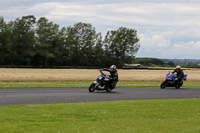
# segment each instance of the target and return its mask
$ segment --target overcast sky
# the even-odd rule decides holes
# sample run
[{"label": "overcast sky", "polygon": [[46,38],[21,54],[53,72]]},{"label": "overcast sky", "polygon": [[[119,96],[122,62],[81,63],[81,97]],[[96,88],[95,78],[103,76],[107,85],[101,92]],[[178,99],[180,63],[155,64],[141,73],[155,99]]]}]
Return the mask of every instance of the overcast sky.
[{"label": "overcast sky", "polygon": [[106,32],[112,30],[116,30],[120,27],[124,27],[137,30],[138,37],[139,37],[141,46],[136,56],[137,57],[173,58],[186,59],[200,59],[200,0],[84,0],[21,0],[0,0],[0,16],[3,16],[6,22],[23,16],[34,15],[38,19],[41,17],[45,17],[49,20],[63,27],[72,26],[77,22],[91,23],[97,32],[101,32],[104,37]]}]

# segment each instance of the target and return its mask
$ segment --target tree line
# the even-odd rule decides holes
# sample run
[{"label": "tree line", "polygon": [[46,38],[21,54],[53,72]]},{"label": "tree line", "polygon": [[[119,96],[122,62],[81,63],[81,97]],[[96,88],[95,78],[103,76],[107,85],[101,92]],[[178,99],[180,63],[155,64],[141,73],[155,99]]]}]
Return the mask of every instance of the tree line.
[{"label": "tree line", "polygon": [[175,67],[176,65],[173,61],[169,60],[166,61],[162,59],[154,58],[149,58],[145,57],[147,58],[136,58],[134,59],[134,63],[139,64],[141,64],[142,67]]},{"label": "tree line", "polygon": [[99,67],[107,67],[113,64],[118,65],[116,66],[121,67],[125,64],[132,63],[134,56],[137,52],[140,46],[139,41],[136,30],[122,27],[116,30],[107,31],[104,40],[100,32],[96,32],[95,28],[89,23],[81,23],[83,22],[76,23],[72,26],[65,27],[61,27],[57,24],[50,21],[46,18],[42,17],[37,20],[32,14],[27,16],[22,16],[21,18],[17,18],[13,21],[6,22],[3,17],[0,17],[0,65],[19,66],[49,67],[54,66],[76,66]]}]

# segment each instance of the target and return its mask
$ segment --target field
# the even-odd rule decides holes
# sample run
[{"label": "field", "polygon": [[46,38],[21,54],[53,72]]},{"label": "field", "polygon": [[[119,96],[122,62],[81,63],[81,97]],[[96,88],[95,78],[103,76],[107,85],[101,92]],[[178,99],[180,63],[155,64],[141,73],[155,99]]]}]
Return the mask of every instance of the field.
[{"label": "field", "polygon": [[[98,69],[29,69],[9,68],[0,68],[0,81],[91,81],[95,80],[100,73],[99,73]],[[139,69],[135,70],[134,69],[128,70],[122,69],[118,69],[118,73],[119,75],[120,81],[141,81],[139,82],[146,81],[162,81],[165,79],[165,75],[170,71],[173,71],[173,69],[169,70],[143,70]],[[199,82],[200,80],[200,69],[187,69],[183,71],[185,72],[183,73],[188,74],[188,76],[187,81],[194,82]]]},{"label": "field", "polygon": [[17,133],[76,133],[200,133],[200,109],[199,107],[200,103],[200,99],[164,99],[162,100],[143,100],[121,101],[99,102],[77,103],[56,104],[40,105],[32,105],[10,106],[0,106],[0,126],[0,132]]},{"label": "field", "polygon": [[[33,105],[4,106],[0,106],[0,118],[1,116],[0,125],[0,132],[31,132],[35,133],[72,132],[94,132],[98,133],[105,132],[112,133],[110,132],[120,133],[127,132],[138,133],[142,132],[147,133],[147,132],[168,133],[191,133],[200,133],[200,107],[199,109],[200,102],[200,98],[194,98],[192,99],[173,99],[141,100],[98,102],[76,103],[55,104]],[[100,73],[99,73],[97,69],[24,69],[0,68],[0,88],[35,88],[42,87],[46,88],[51,87],[88,87],[91,81],[95,80]],[[117,87],[141,87],[143,86],[148,87],[159,86],[161,81],[165,80],[165,74],[169,72],[169,70],[126,70],[118,69],[120,80]],[[188,74],[188,81],[183,84],[190,87],[195,86],[200,86],[200,69],[183,70]]]}]

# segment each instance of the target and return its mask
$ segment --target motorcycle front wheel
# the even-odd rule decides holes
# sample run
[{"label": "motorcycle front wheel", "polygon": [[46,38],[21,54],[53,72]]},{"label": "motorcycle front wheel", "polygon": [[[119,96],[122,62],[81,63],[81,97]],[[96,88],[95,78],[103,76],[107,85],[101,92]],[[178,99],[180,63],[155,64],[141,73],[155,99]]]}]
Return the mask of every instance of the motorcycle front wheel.
[{"label": "motorcycle front wheel", "polygon": [[166,81],[162,82],[162,84],[160,86],[161,89],[164,89],[166,86]]},{"label": "motorcycle front wheel", "polygon": [[92,83],[89,88],[89,92],[94,92],[96,90],[95,85],[95,83]]}]

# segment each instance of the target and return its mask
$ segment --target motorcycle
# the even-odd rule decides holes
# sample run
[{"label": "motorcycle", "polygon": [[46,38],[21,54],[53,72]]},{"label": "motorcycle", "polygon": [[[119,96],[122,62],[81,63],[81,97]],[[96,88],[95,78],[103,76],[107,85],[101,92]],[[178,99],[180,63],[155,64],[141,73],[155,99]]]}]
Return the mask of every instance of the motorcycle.
[{"label": "motorcycle", "polygon": [[94,92],[96,90],[106,90],[107,92],[111,92],[114,88],[111,83],[113,82],[111,81],[110,80],[110,76],[105,74],[101,71],[100,70],[101,75],[99,75],[97,79],[95,80],[97,81],[95,81],[91,84],[89,88],[89,92]]},{"label": "motorcycle", "polygon": [[[161,89],[164,89],[166,87],[176,87],[174,88],[178,89],[183,85],[183,81],[182,81],[177,84],[177,80],[176,82],[177,78],[177,75],[169,72],[170,73],[166,74],[166,80],[162,82],[162,84],[160,86]],[[187,74],[184,74],[184,76],[183,80],[185,81],[187,77]]]}]

